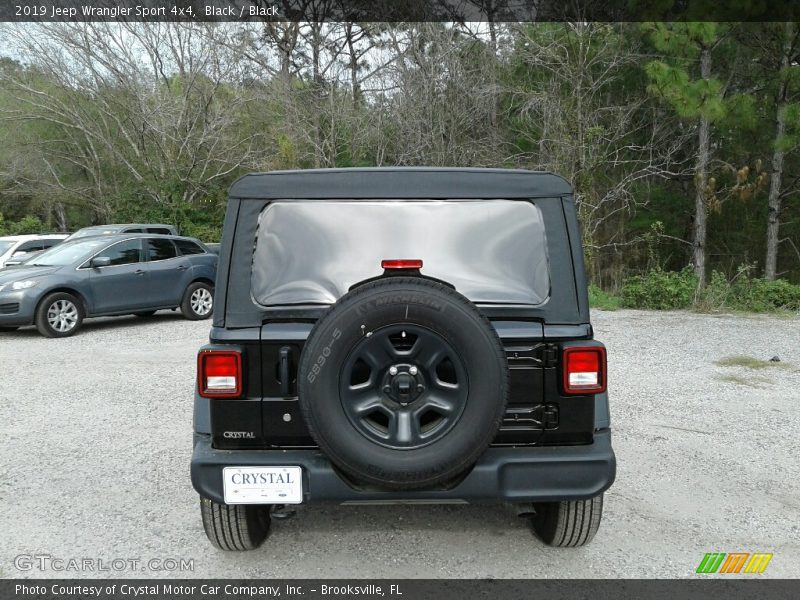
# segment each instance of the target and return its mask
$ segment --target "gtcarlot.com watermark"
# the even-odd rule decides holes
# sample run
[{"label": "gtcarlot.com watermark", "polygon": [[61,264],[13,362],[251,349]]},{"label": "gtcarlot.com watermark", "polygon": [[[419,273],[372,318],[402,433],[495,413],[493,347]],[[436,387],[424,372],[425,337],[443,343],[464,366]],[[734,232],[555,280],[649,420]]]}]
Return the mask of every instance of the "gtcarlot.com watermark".
[{"label": "gtcarlot.com watermark", "polygon": [[164,558],[119,557],[115,558],[80,557],[60,557],[45,553],[35,554],[19,554],[14,559],[14,565],[17,570],[22,571],[95,573],[112,572],[140,572],[144,571],[161,572],[194,572],[194,559],[168,557]]}]

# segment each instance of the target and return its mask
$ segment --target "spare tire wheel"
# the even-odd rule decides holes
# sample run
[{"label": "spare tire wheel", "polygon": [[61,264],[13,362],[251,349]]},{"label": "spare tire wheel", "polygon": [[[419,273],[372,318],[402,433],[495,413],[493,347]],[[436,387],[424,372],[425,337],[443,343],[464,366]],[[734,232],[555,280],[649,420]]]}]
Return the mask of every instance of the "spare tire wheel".
[{"label": "spare tire wheel", "polygon": [[315,325],[305,345],[299,367],[299,402],[308,427],[323,453],[341,470],[358,481],[392,489],[414,489],[449,482],[473,465],[496,435],[505,410],[508,368],[501,342],[490,323],[469,300],[444,284],[417,277],[389,277],[359,286],[341,298]]}]

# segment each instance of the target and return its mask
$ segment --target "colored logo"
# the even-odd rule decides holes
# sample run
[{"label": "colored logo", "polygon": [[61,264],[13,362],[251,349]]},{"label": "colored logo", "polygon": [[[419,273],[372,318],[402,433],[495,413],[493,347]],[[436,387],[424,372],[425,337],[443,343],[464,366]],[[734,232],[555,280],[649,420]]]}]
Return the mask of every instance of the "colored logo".
[{"label": "colored logo", "polygon": [[774,555],[770,553],[706,553],[696,570],[697,573],[710,574],[731,574],[746,573],[759,574],[763,573]]}]

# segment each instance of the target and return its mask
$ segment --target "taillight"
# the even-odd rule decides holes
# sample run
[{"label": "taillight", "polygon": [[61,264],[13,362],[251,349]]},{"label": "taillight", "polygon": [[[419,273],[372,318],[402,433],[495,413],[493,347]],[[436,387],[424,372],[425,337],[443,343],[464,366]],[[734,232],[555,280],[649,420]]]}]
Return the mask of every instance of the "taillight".
[{"label": "taillight", "polygon": [[423,261],[420,259],[383,259],[380,266],[384,269],[421,269],[423,265]]},{"label": "taillight", "polygon": [[562,357],[563,385],[565,394],[591,394],[606,391],[606,353],[605,348],[599,346],[581,347],[572,346],[564,349]]},{"label": "taillight", "polygon": [[242,394],[242,360],[241,353],[237,351],[206,350],[198,353],[198,387],[200,395],[208,398],[235,397]]}]

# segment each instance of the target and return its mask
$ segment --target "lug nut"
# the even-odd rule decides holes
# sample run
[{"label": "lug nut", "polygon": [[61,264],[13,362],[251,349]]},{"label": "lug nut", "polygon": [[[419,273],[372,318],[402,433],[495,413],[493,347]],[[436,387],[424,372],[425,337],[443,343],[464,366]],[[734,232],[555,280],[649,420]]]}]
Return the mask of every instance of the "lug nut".
[{"label": "lug nut", "polygon": [[389,370],[390,375],[395,376],[393,375],[397,375],[398,371],[397,367],[396,366],[392,366]]},{"label": "lug nut", "polygon": [[417,375],[418,371],[417,367],[415,366],[411,366],[409,369],[409,373],[412,375]]},{"label": "lug nut", "polygon": [[384,393],[389,394],[391,391],[391,387],[388,385],[387,385],[383,387],[383,389]]}]

